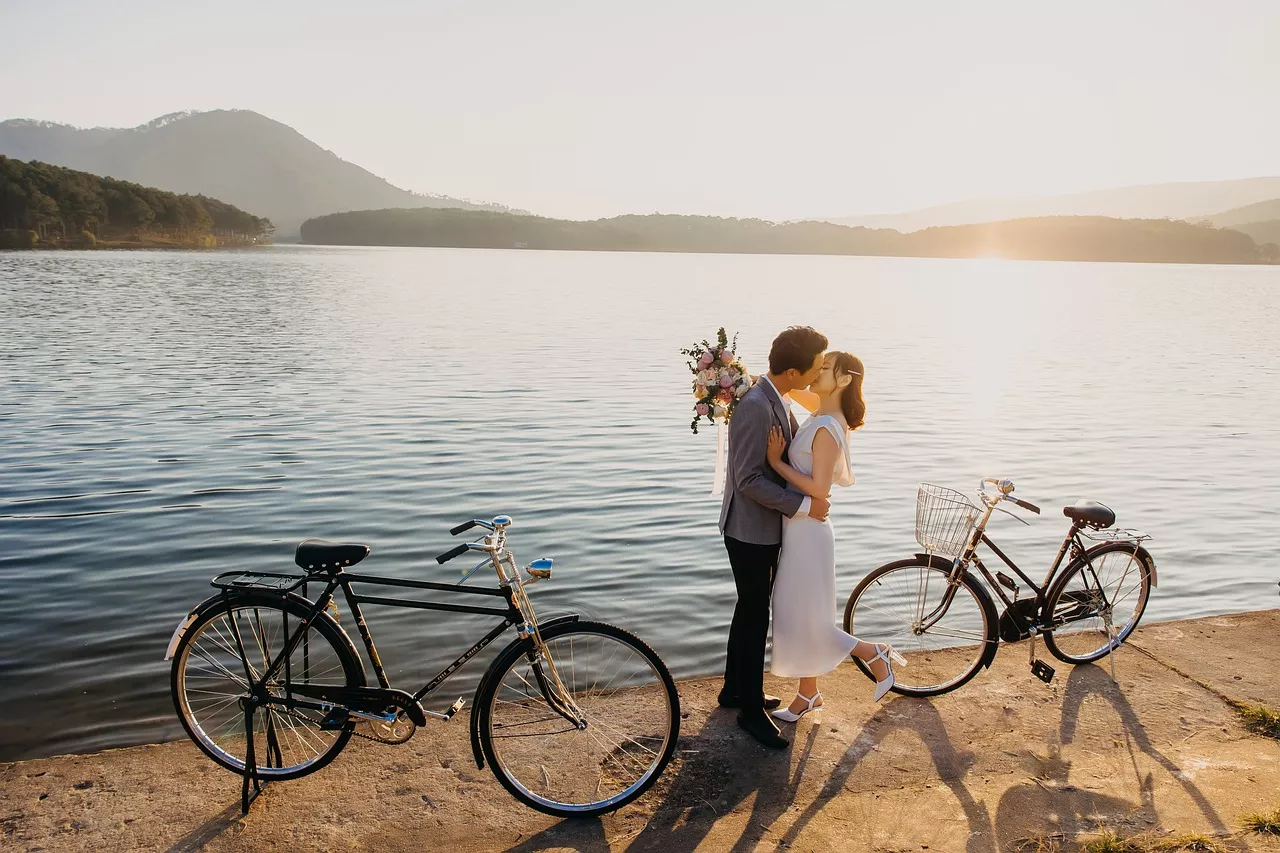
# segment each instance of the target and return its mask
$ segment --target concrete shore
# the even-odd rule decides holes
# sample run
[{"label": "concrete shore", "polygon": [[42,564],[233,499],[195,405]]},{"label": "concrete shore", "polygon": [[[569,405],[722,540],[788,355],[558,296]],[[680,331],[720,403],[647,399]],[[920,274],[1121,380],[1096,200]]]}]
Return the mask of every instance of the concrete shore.
[{"label": "concrete shore", "polygon": [[[679,751],[660,783],[636,803],[600,820],[558,821],[518,805],[471,757],[464,713],[447,724],[434,723],[398,748],[355,739],[332,766],[303,779],[271,785],[243,818],[239,810],[239,778],[217,767],[187,741],[0,764],[0,850],[160,851],[327,850],[361,851],[722,850],[957,851],[1074,850],[1103,828],[1157,840],[1174,833],[1203,833],[1232,850],[1280,851],[1280,838],[1240,831],[1240,815],[1280,807],[1280,741],[1248,732],[1223,697],[1280,707],[1280,610],[1144,625],[1116,657],[1117,685],[1104,666],[1058,667],[1058,677],[1047,686],[1030,675],[1026,642],[1002,648],[992,668],[950,696],[928,701],[893,696],[873,706],[870,683],[849,664],[821,683],[827,708],[790,729],[792,748],[776,753],[756,745],[715,702],[719,679],[681,683],[683,721]],[[789,698],[794,685],[770,678],[767,689]]]}]

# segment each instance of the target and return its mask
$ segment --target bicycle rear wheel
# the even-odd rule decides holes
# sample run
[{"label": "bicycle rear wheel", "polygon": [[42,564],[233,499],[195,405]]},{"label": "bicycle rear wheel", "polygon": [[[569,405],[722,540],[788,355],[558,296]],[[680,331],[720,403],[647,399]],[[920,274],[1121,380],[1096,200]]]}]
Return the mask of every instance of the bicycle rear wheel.
[{"label": "bicycle rear wheel", "polygon": [[[183,727],[198,747],[218,764],[237,773],[244,773],[247,754],[245,714],[239,700],[250,693],[246,670],[256,682],[285,647],[286,642],[310,610],[310,605],[296,599],[248,594],[219,603],[200,614],[188,628],[175,650],[171,674],[173,700]],[[330,763],[351,738],[352,724],[348,722],[335,729],[319,727],[324,714],[315,709],[271,704],[257,707],[253,715],[254,761],[260,778],[281,780],[304,776]],[[363,668],[349,641],[326,615],[313,619],[289,659],[289,683],[303,684],[359,686],[365,683]],[[268,694],[276,698],[286,697],[284,668],[267,685]]]},{"label": "bicycle rear wheel", "polygon": [[1052,615],[1052,630],[1043,634],[1047,649],[1058,659],[1071,664],[1087,663],[1104,657],[1127,639],[1143,615],[1150,591],[1152,576],[1151,557],[1141,546],[1128,542],[1114,542],[1093,547],[1070,564],[1046,596],[1046,611]]},{"label": "bicycle rear wheel", "polygon": [[[676,686],[660,657],[638,638],[609,624],[580,621],[550,627],[542,632],[546,655],[538,653],[531,639],[514,645],[493,662],[477,705],[480,739],[484,755],[501,784],[516,798],[535,809],[553,815],[587,817],[615,810],[641,796],[657,779],[669,761],[677,743],[680,715]],[[547,699],[544,690],[550,692],[568,713],[560,713]],[[581,727],[572,718],[581,711]]]},{"label": "bicycle rear wheel", "polygon": [[[918,556],[881,566],[868,574],[853,591],[846,605],[843,624],[846,633],[861,634],[860,640],[890,644],[908,659],[908,666],[895,668],[894,692],[910,696],[925,697],[943,694],[966,684],[994,656],[998,639],[995,606],[978,581],[967,573],[953,586],[948,580],[952,565],[949,560]],[[875,680],[865,663],[852,658],[865,675]]]}]

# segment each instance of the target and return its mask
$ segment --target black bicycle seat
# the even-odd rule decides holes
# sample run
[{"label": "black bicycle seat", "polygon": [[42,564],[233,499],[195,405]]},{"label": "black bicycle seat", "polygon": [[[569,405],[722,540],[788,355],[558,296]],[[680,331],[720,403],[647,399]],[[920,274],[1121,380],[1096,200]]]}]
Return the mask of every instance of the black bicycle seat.
[{"label": "black bicycle seat", "polygon": [[1074,505],[1063,508],[1064,516],[1099,529],[1111,527],[1115,522],[1116,518],[1114,511],[1108,507],[1098,502],[1090,500],[1078,500]]},{"label": "black bicycle seat", "polygon": [[295,564],[309,571],[324,571],[357,564],[370,553],[370,548],[362,544],[341,544],[319,539],[306,539],[298,545],[295,554]]}]

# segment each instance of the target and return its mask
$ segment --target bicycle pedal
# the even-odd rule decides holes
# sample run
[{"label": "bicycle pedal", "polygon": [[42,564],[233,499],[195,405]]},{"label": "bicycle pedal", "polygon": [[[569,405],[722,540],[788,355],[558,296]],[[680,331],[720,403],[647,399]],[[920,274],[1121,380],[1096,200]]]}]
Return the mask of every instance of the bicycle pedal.
[{"label": "bicycle pedal", "polygon": [[444,721],[447,721],[463,708],[465,704],[465,699],[459,698],[456,702],[451,705],[446,711],[444,715]]},{"label": "bicycle pedal", "polygon": [[345,708],[332,707],[318,725],[321,730],[332,731],[342,730],[347,724],[349,717],[348,713]]},{"label": "bicycle pedal", "polygon": [[1051,683],[1055,674],[1054,668],[1043,661],[1037,659],[1032,663],[1031,668],[1033,674],[1042,681],[1047,684]]}]

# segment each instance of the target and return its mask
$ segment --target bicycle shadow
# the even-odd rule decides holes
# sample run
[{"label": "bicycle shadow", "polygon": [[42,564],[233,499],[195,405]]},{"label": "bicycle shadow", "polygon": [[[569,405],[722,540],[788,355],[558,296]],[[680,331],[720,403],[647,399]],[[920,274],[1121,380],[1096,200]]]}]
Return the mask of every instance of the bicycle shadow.
[{"label": "bicycle shadow", "polygon": [[777,845],[779,850],[792,846],[807,826],[829,802],[840,794],[864,757],[879,748],[882,743],[896,733],[909,732],[917,736],[927,749],[939,779],[948,787],[961,806],[969,827],[966,853],[993,853],[997,850],[992,833],[992,821],[985,804],[975,799],[963,782],[976,759],[974,753],[956,748],[936,708],[930,700],[899,697],[882,706],[865,724],[815,798],[794,821]]},{"label": "bicycle shadow", "polygon": [[[754,850],[764,832],[789,810],[820,731],[819,726],[811,726],[807,734],[784,750],[768,750],[756,744],[736,727],[733,711],[713,711],[698,734],[681,736],[678,762],[668,769],[656,788],[645,796],[661,798],[652,815],[625,845],[628,853],[657,849],[669,853],[693,853],[725,817],[753,797],[752,807],[737,838],[730,844],[717,842],[717,849],[738,853]],[[601,820],[562,821],[508,849],[508,853],[531,853],[558,846],[584,850],[605,849],[628,840],[625,832],[609,840]],[[726,755],[742,760],[725,762]],[[798,750],[794,773],[790,767]]]},{"label": "bicycle shadow", "polygon": [[168,849],[167,853],[194,853],[203,849],[229,829],[241,823],[243,818],[240,801],[237,800],[178,840]]},{"label": "bicycle shadow", "polygon": [[[1204,794],[1182,773],[1180,768],[1152,743],[1135,710],[1121,689],[1103,668],[1088,664],[1073,667],[1067,679],[1057,737],[1047,744],[1048,757],[1032,756],[1046,782],[1020,785],[1005,792],[997,807],[995,830],[997,837],[1008,842],[1025,833],[1027,814],[1046,815],[1053,831],[1061,832],[1071,841],[1083,830],[1090,831],[1097,827],[1100,816],[1119,816],[1118,821],[1130,821],[1140,812],[1145,822],[1157,823],[1153,776],[1139,767],[1138,752],[1147,755],[1174,777],[1211,824],[1214,832],[1225,833],[1228,829]],[[1075,742],[1081,710],[1090,697],[1102,698],[1115,710],[1122,724],[1122,732],[1137,786],[1138,800],[1130,800],[1083,790],[1068,783],[1072,762],[1061,757],[1062,748]]]}]

